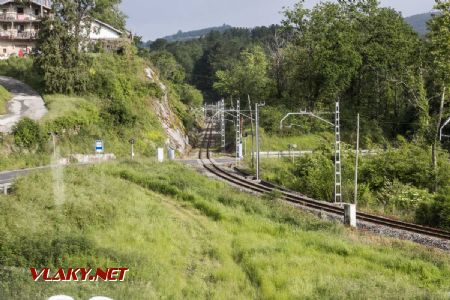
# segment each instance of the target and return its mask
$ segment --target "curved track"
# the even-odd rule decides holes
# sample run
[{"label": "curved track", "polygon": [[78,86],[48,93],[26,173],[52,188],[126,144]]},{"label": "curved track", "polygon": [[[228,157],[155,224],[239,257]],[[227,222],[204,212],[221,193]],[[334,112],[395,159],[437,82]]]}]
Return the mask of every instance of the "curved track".
[{"label": "curved track", "polygon": [[[210,149],[212,138],[212,124],[209,122],[202,146],[199,152],[199,159],[202,161],[203,167],[213,174],[231,183],[259,193],[267,193],[277,190],[281,193],[283,200],[306,207],[334,214],[340,216],[344,216],[344,209],[338,206],[328,203],[315,200],[306,196],[301,195],[282,188],[276,188],[267,183],[248,180],[223,169],[214,163],[210,156]],[[385,226],[390,228],[399,229],[407,232],[419,234],[430,237],[439,238],[445,240],[450,240],[450,232],[438,229],[405,222],[362,212],[357,212],[357,220],[363,221],[377,225]],[[206,159],[202,157],[206,149]]]}]

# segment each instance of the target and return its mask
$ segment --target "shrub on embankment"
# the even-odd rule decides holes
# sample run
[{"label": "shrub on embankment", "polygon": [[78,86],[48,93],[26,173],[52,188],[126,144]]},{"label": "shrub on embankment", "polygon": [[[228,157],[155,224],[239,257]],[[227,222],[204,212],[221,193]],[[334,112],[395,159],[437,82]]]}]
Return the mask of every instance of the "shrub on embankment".
[{"label": "shrub on embankment", "polygon": [[[377,155],[360,157],[358,204],[363,209],[383,214],[396,216],[409,221],[415,221],[421,224],[437,226],[443,228],[450,229],[448,222],[450,215],[448,193],[450,185],[450,165],[448,154],[441,152],[439,156],[437,174],[435,174],[431,161],[431,149],[411,143],[402,143],[396,148],[390,148],[386,151],[379,151]],[[262,160],[262,176],[268,180],[295,190],[314,198],[333,202],[334,188],[334,159],[330,149],[317,150],[314,154],[296,158],[294,165],[290,159],[280,160]],[[345,151],[343,157],[343,182],[344,200],[353,202],[354,196],[354,174],[355,154]],[[434,192],[436,179],[439,192]]]}]

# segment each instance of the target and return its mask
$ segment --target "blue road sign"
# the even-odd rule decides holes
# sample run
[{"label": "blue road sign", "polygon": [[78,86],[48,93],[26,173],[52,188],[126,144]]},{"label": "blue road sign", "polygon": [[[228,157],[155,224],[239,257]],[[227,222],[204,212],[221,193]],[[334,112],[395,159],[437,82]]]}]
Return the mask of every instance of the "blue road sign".
[{"label": "blue road sign", "polygon": [[102,140],[97,140],[95,144],[95,149],[96,153],[103,153],[104,151],[104,144]]}]

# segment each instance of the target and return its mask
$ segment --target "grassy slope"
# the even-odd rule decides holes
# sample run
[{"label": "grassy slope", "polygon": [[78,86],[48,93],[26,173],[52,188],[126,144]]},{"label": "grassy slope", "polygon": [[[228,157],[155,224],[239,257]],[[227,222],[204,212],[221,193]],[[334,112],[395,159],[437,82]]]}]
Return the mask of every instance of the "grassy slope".
[{"label": "grassy slope", "polygon": [[[105,140],[105,148],[108,153],[113,153],[120,157],[128,157],[130,149],[129,139],[135,138],[137,142],[135,148],[136,156],[153,156],[157,147],[164,145],[166,137],[159,120],[152,110],[151,102],[158,101],[154,95],[150,94],[137,97],[130,100],[131,112],[137,119],[135,126],[121,126],[107,121],[105,115],[105,108],[109,104],[109,100],[101,99],[95,95],[71,96],[56,94],[48,94],[43,97],[50,112],[40,121],[45,137],[48,131],[59,132],[58,144],[61,156],[67,156],[75,153],[92,154],[94,141],[99,138]],[[40,153],[30,153],[26,151],[20,151],[14,144],[14,138],[10,136],[5,136],[0,149],[0,171],[9,170],[46,165],[50,163],[50,157],[53,151],[50,139],[48,141],[46,149]],[[139,62],[135,64],[137,69],[135,76],[146,83],[145,79],[138,77],[144,74],[143,68],[144,64]],[[0,66],[0,73],[4,72],[4,66]]]},{"label": "grassy slope", "polygon": [[[157,165],[153,162],[137,163],[124,162],[100,166],[67,169],[64,173],[65,189],[62,206],[56,206],[52,195],[54,190],[51,173],[34,174],[17,182],[13,196],[0,196],[0,265],[20,267],[11,271],[1,268],[0,273],[0,298],[15,299],[41,298],[50,294],[63,293],[84,298],[100,294],[112,296],[116,299],[144,299],[157,297],[183,299],[214,298],[218,299],[349,298],[444,298],[450,291],[450,258],[448,254],[430,250],[404,242],[372,237],[345,229],[339,225],[318,220],[277,202],[269,196],[258,198],[237,192],[222,183],[205,178],[178,164]],[[123,284],[52,284],[34,283],[25,269],[31,266],[43,267],[62,266],[118,266],[131,268],[130,275]]]},{"label": "grassy slope", "polygon": [[56,94],[52,95],[46,95],[44,98],[49,110],[49,112],[42,121],[41,124],[58,132],[63,128],[69,128],[80,127],[79,132],[75,134],[73,130],[65,134],[59,143],[62,156],[77,153],[89,154],[93,152],[93,145],[95,140],[99,138],[104,140],[105,144],[106,152],[115,154],[119,157],[127,157],[129,153],[129,139],[134,138],[138,141],[135,148],[138,155],[153,155],[155,148],[164,144],[165,138],[165,134],[162,129],[159,121],[155,115],[150,109],[149,101],[157,101],[155,100],[143,100],[134,102],[136,113],[138,116],[138,123],[132,128],[128,128],[124,126],[115,126],[108,123],[101,119],[102,109],[105,101],[93,96],[69,96]]},{"label": "grassy slope", "polygon": [[12,95],[2,86],[0,86],[0,115],[8,113],[7,112],[7,102],[11,99]]}]

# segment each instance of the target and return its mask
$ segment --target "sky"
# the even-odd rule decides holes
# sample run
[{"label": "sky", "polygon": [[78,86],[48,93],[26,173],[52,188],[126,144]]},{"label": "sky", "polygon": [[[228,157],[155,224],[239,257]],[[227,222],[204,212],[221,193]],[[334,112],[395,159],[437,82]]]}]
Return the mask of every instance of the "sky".
[{"label": "sky", "polygon": [[[142,36],[144,41],[151,40],[175,33],[180,30],[187,31],[226,24],[238,27],[252,27],[279,23],[283,18],[280,12],[286,7],[291,7],[299,0],[163,0],[122,0],[121,8],[128,17],[127,26],[134,34]],[[381,0],[382,6],[391,7],[401,12],[405,16],[409,16],[430,11],[434,4],[434,0]],[[320,0],[305,0],[305,6],[310,7],[320,2]]]}]

